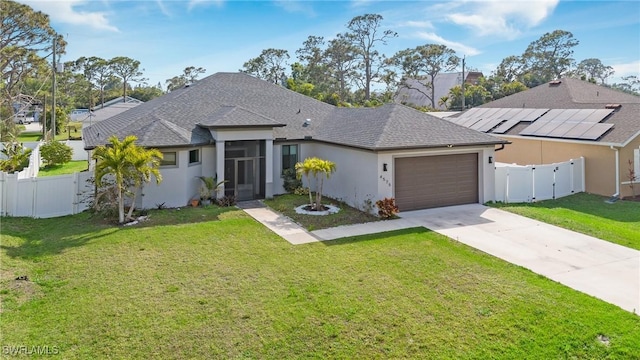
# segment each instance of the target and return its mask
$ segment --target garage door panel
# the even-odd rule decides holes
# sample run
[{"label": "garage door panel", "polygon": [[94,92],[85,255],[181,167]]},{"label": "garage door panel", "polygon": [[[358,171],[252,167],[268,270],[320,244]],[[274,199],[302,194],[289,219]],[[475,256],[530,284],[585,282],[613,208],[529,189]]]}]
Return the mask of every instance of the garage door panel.
[{"label": "garage door panel", "polygon": [[403,158],[395,158],[395,194],[396,202],[401,211],[478,202],[478,153],[464,154]]}]

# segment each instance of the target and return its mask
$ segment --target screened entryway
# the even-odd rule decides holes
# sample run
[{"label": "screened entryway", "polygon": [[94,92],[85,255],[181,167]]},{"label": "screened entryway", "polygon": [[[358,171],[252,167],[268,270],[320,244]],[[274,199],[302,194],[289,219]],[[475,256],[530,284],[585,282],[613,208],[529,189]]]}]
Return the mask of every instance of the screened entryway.
[{"label": "screened entryway", "polygon": [[265,181],[266,177],[265,152],[265,140],[254,140],[252,141],[230,141],[225,143],[225,167],[224,171],[226,183],[225,184],[225,196],[234,195],[238,201],[260,199],[265,197]]}]

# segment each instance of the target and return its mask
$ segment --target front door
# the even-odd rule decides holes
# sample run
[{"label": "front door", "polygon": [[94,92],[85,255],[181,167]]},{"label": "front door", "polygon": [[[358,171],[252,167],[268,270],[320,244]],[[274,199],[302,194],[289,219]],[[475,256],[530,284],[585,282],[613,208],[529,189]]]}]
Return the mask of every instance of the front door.
[{"label": "front door", "polygon": [[255,198],[256,192],[256,171],[255,166],[256,164],[253,158],[237,158],[233,159],[225,159],[225,175],[227,182],[225,185],[225,195],[231,195],[236,196],[237,201],[251,200]]}]

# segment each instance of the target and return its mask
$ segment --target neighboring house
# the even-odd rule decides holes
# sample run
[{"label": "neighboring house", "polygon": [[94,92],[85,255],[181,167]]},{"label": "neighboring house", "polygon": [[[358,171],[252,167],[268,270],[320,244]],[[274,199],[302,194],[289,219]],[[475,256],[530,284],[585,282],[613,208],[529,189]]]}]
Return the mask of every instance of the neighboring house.
[{"label": "neighboring house", "polygon": [[[563,78],[480,106],[448,119],[464,126],[498,136],[512,143],[503,150],[495,153],[498,162],[538,165],[564,161],[581,156],[585,158],[585,184],[587,192],[608,196],[632,196],[629,180],[630,168],[640,175],[640,97],[572,78]],[[636,186],[636,192],[640,194],[640,177]]]},{"label": "neighboring house", "polygon": [[[421,107],[431,107],[431,100],[426,96],[431,94],[431,88],[424,85],[426,80],[422,80],[408,79],[404,85],[400,85],[394,98],[395,102],[412,106]],[[446,104],[440,104],[440,99],[445,96],[448,96],[450,90],[457,85],[461,85],[462,81],[462,72],[455,73],[444,73],[436,75],[434,80],[435,100],[435,109],[440,110],[447,110]],[[477,84],[478,79],[484,75],[480,72],[465,72],[465,84]]]},{"label": "neighboring house", "polygon": [[81,121],[83,124],[83,129],[95,123],[111,117],[144,103],[144,102],[131,97],[127,96],[123,102],[123,97],[119,97],[94,107],[92,111],[89,112],[88,110],[82,111],[79,109],[72,111],[72,120],[75,112],[77,113],[75,121]]},{"label": "neighboring house", "polygon": [[239,201],[271,197],[284,192],[281,175],[284,169],[293,168],[296,162],[315,156],[336,162],[337,171],[324,183],[324,194],[361,208],[367,200],[374,202],[385,197],[395,197],[400,210],[406,210],[469,203],[482,203],[494,199],[494,167],[490,162],[495,146],[506,142],[493,136],[477,132],[399,104],[390,104],[377,108],[339,108],[242,73],[217,73],[184,88],[173,91],[85,129],[84,138],[87,151],[105,143],[112,134],[122,138],[130,134],[138,137],[138,145],[160,149],[164,156],[161,168],[163,183],[146,185],[140,206],[146,209],[162,202],[167,206],[183,206],[199,193],[200,180],[196,176],[216,176],[227,181],[220,194],[235,195]]}]

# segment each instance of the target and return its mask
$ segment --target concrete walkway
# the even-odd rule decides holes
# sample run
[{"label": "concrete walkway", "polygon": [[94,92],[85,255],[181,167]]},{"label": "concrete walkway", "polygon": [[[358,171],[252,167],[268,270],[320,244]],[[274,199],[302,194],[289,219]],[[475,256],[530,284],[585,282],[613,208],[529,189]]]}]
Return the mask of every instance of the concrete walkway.
[{"label": "concrete walkway", "polygon": [[338,227],[308,232],[287,218],[273,212],[257,201],[254,205],[244,203],[240,206],[250,215],[293,244],[300,244],[382,232],[413,227],[425,227],[487,253],[545,276],[560,283],[618,306],[630,312],[640,313],[640,251],[635,250],[497,209],[475,204],[400,213],[401,219]]}]

